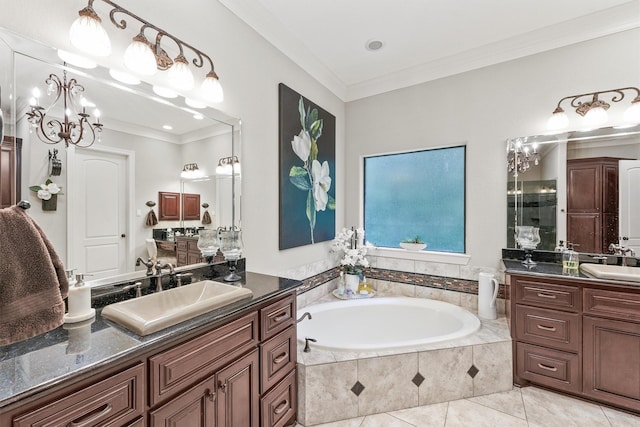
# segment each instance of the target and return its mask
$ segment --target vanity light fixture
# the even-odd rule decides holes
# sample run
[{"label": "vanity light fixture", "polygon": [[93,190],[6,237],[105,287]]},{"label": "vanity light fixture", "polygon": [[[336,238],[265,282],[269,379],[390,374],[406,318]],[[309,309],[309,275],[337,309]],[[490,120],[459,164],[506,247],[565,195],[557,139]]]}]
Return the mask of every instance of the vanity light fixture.
[{"label": "vanity light fixture", "polygon": [[[83,96],[84,88],[75,78],[68,80],[66,70],[64,70],[62,81],[56,74],[50,74],[45,81],[47,85],[47,95],[55,95],[53,102],[46,108],[40,106],[40,90],[36,87],[33,92],[33,97],[30,102],[30,107],[27,113],[27,120],[36,131],[39,139],[48,144],[56,144],[64,140],[65,146],[74,145],[80,147],[89,147],[95,142],[96,138],[103,129],[99,119],[100,113],[98,109],[94,109],[95,123],[90,123],[90,115],[85,110],[90,105]],[[52,118],[49,114],[51,110],[62,98],[63,119]]]},{"label": "vanity light fixture", "polygon": [[189,163],[184,165],[183,169],[180,175],[182,179],[196,179],[204,177],[204,173],[200,170],[197,164],[198,163]]},{"label": "vanity light fixture", "polygon": [[540,158],[537,148],[537,144],[527,144],[527,138],[516,138],[507,140],[507,165],[508,173],[512,173],[517,177],[519,173],[524,173],[533,166],[539,166]]},{"label": "vanity light fixture", "polygon": [[216,175],[240,175],[241,171],[241,167],[240,162],[237,156],[228,157],[220,158],[218,164],[216,168]]},{"label": "vanity light fixture", "polygon": [[[208,64],[210,68],[201,84],[199,92],[205,100],[215,103],[223,102],[224,97],[223,92],[211,58],[203,52],[192,46],[109,0],[100,0],[111,7],[109,14],[110,21],[117,28],[123,30],[127,28],[127,18],[137,21],[141,25],[138,33],[133,37],[131,42],[124,52],[124,60],[126,67],[138,74],[145,76],[154,74],[157,70],[168,71],[168,79],[177,90],[190,90],[194,87],[195,83],[191,65],[197,68],[202,68]],[[70,30],[70,36],[72,44],[84,52],[99,56],[108,56],[111,51],[111,45],[108,34],[101,24],[101,19],[93,8],[94,0],[88,0],[88,5],[78,12],[80,16],[73,23]],[[178,55],[172,59],[162,45],[168,39],[178,48]],[[187,58],[186,53],[192,57],[191,63]],[[118,20],[121,15],[126,16]]]},{"label": "vanity light fixture", "polygon": [[570,100],[570,106],[575,109],[576,113],[583,117],[583,123],[586,128],[591,129],[600,127],[606,123],[608,119],[607,111],[612,104],[599,98],[603,94],[612,103],[616,103],[622,101],[625,97],[626,91],[631,92],[632,96],[635,92],[635,97],[631,100],[631,104],[624,113],[623,119],[626,125],[634,125],[640,122],[640,90],[636,87],[627,87],[622,88],[569,96],[562,98],[558,103],[556,108],[553,112],[552,116],[548,119],[547,126],[548,130],[557,131],[566,129],[569,123],[569,119],[561,105],[566,100]]}]

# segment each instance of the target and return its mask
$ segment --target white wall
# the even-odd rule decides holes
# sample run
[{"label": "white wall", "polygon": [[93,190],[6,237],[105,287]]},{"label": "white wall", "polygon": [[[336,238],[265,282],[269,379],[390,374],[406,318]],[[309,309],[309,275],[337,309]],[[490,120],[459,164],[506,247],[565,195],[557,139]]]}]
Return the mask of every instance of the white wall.
[{"label": "white wall", "polygon": [[505,140],[510,137],[540,134],[545,130],[546,120],[562,97],[581,93],[640,85],[640,29],[629,31],[407,88],[351,102],[347,104],[346,165],[346,224],[359,224],[361,214],[359,203],[361,156],[380,153],[467,143],[467,249],[471,266],[497,268],[505,242],[506,204],[505,196],[506,182]]}]

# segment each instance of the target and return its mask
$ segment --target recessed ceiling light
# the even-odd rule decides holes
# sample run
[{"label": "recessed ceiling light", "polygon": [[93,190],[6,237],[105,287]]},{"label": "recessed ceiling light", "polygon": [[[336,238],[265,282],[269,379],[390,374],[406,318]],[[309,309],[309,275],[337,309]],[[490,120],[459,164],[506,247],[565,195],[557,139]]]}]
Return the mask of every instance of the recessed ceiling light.
[{"label": "recessed ceiling light", "polygon": [[90,59],[80,55],[63,50],[58,49],[57,53],[59,58],[65,62],[81,68],[90,69],[96,68],[97,64]]},{"label": "recessed ceiling light", "polygon": [[375,51],[381,49],[384,45],[383,41],[377,40],[370,40],[366,42],[365,46],[367,50]]},{"label": "recessed ceiling light", "polygon": [[162,128],[166,130],[173,130],[173,127],[170,125],[163,125]]},{"label": "recessed ceiling light", "polygon": [[126,84],[133,85],[137,85],[141,83],[140,79],[128,73],[115,69],[110,69],[109,72],[110,76],[116,80]]}]

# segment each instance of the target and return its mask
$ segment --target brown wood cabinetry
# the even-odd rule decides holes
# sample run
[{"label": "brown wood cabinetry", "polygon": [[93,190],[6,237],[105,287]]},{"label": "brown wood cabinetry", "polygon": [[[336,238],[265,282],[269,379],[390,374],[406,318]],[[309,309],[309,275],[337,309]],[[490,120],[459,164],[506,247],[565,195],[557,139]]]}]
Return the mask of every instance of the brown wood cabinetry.
[{"label": "brown wood cabinetry", "polygon": [[172,192],[158,192],[159,197],[158,220],[180,220],[180,193]]},{"label": "brown wood cabinetry", "polygon": [[182,220],[200,220],[200,194],[183,193],[182,196],[183,216]]},{"label": "brown wood cabinetry", "polygon": [[567,240],[578,245],[580,252],[599,253],[607,252],[609,244],[618,242],[618,158],[599,157],[601,158],[573,159],[567,161]]},{"label": "brown wood cabinetry", "polygon": [[177,265],[180,266],[198,263],[203,261],[202,255],[200,249],[197,247],[198,237],[179,236],[175,238],[176,244],[176,251]]},{"label": "brown wood cabinetry", "polygon": [[159,343],[160,348],[150,349],[135,358],[125,358],[99,375],[98,380],[88,375],[77,381],[69,380],[53,393],[48,390],[0,410],[0,425],[27,426],[114,426],[141,427],[145,426],[208,427],[281,427],[294,423],[297,409],[296,360],[295,293],[290,293],[273,302],[249,310],[241,317],[173,345]]},{"label": "brown wood cabinetry", "polygon": [[508,294],[512,296],[510,303],[512,337],[514,342],[514,383],[522,385],[534,383],[635,411],[640,411],[640,288],[601,281],[566,279],[557,276],[539,277],[511,274],[506,282],[512,286]]},{"label": "brown wood cabinetry", "polygon": [[21,184],[21,139],[5,136],[0,143],[0,208],[5,208],[14,205],[20,200],[21,196],[20,190]]}]

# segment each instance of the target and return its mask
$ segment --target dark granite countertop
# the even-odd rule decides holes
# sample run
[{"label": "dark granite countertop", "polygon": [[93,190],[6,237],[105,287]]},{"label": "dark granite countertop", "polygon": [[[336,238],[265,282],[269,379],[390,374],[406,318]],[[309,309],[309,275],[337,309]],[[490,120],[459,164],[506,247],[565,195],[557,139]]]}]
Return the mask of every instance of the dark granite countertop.
[{"label": "dark granite countertop", "polygon": [[[96,317],[84,322],[62,326],[54,330],[27,340],[0,348],[0,408],[80,374],[115,361],[124,356],[180,336],[187,332],[228,317],[292,290],[300,285],[299,281],[254,273],[241,273],[243,280],[234,283],[252,290],[253,294],[252,298],[229,305],[149,335],[141,337],[101,317],[101,306],[122,299],[123,294],[130,295],[117,288],[125,284],[115,284],[92,288],[92,306],[96,308]],[[194,273],[194,281],[203,279],[202,271]],[[147,285],[144,293],[151,292]],[[220,277],[212,279],[223,281]],[[115,299],[109,295],[118,295]]]}]

